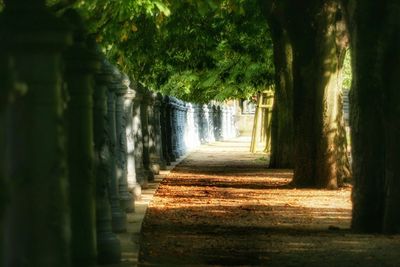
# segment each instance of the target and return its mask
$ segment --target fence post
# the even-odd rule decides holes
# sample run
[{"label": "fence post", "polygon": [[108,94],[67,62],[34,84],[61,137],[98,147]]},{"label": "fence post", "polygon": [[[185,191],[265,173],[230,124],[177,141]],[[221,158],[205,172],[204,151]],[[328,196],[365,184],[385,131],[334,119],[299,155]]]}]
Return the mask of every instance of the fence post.
[{"label": "fence post", "polygon": [[149,150],[150,168],[154,174],[159,174],[159,172],[161,168],[161,160],[160,155],[159,155],[157,146],[158,146],[156,139],[157,139],[157,127],[159,127],[159,124],[157,124],[156,116],[159,116],[158,113],[156,105],[156,93],[148,92],[149,102],[149,104],[147,108],[148,114],[148,121],[149,143]]},{"label": "fence post", "polygon": [[120,242],[116,236],[112,231],[111,207],[110,206],[108,188],[108,180],[111,172],[109,144],[109,129],[107,123],[107,87],[110,80],[112,78],[110,73],[106,71],[105,58],[101,53],[99,47],[93,47],[102,61],[101,70],[97,73],[94,94],[94,110],[93,114],[94,140],[94,156],[96,184],[96,227],[97,239],[98,263],[103,264],[108,264],[119,263],[121,256],[121,251]]},{"label": "fence post", "polygon": [[112,216],[112,227],[114,232],[125,232],[127,228],[126,222],[126,214],[122,210],[120,205],[119,194],[119,182],[117,178],[117,151],[116,147],[117,143],[116,120],[116,91],[120,85],[121,74],[117,68],[108,62],[106,65],[106,71],[110,72],[112,78],[108,84],[108,106],[107,104],[108,112],[107,119],[109,131],[110,164],[111,170],[109,180],[109,195],[111,204]]},{"label": "fence post", "polygon": [[170,113],[171,119],[171,139],[172,155],[171,160],[172,158],[175,162],[179,157],[178,142],[178,120],[177,103],[177,99],[173,97],[170,97],[170,103],[171,109]]},{"label": "fence post", "polygon": [[129,205],[128,211],[134,211],[134,201],[141,198],[141,187],[138,181],[136,173],[135,152],[134,124],[133,109],[133,101],[136,95],[135,91],[131,87],[131,83],[133,88],[135,83],[132,83],[127,75],[124,75],[123,79],[123,83],[126,88],[126,91],[123,96],[123,117],[126,142],[126,149],[124,158],[126,162],[126,176],[127,190],[132,193]]},{"label": "fence post", "polygon": [[131,114],[126,114],[125,109],[126,95],[128,92],[129,80],[126,74],[121,74],[117,81],[118,83],[116,86],[116,126],[117,144],[116,148],[117,154],[117,176],[119,192],[119,197],[121,208],[126,212],[134,212],[134,200],[132,196],[129,192],[128,185],[127,150],[127,145],[128,140],[127,133],[127,125],[129,120],[131,120]]},{"label": "fence post", "polygon": [[1,126],[7,129],[6,135],[5,174],[10,184],[9,196],[4,219],[4,254],[4,266],[26,266],[27,261],[32,266],[51,266],[66,267],[70,266],[69,211],[68,213],[65,132],[63,124],[62,71],[62,52],[71,41],[71,36],[62,21],[54,16],[46,9],[44,1],[31,1],[15,0],[6,2],[5,8],[1,15],[0,38],[5,54],[11,55],[14,65],[14,69],[18,75],[18,81],[26,85],[14,95],[14,102],[8,105],[6,122]]},{"label": "fence post", "polygon": [[141,110],[141,115],[142,135],[143,151],[142,155],[143,165],[144,171],[148,181],[154,181],[154,174],[151,169],[150,153],[150,149],[149,144],[150,146],[149,119],[149,107],[151,104],[152,99],[151,98],[151,94],[149,90],[140,85],[138,87],[142,95],[142,99],[140,108]]},{"label": "fence post", "polygon": [[165,170],[167,165],[166,161],[164,157],[163,146],[162,130],[163,114],[163,97],[161,93],[157,93],[154,97],[155,97],[154,112],[154,122],[153,120],[154,128],[154,132],[155,152],[157,155],[159,162],[160,168],[161,170]]},{"label": "fence post", "polygon": [[[142,132],[141,105],[143,98],[140,90],[136,83],[133,88],[135,95],[134,95],[132,111],[132,121],[133,125],[132,127],[133,131],[134,143],[134,151],[133,151],[135,163],[137,181],[141,187],[146,187],[148,182],[147,174],[144,168],[143,161],[143,136]],[[140,199],[140,194],[139,196],[135,195],[137,201]]]},{"label": "fence post", "polygon": [[185,121],[187,109],[184,101],[179,100],[179,129],[178,133],[179,152],[180,156],[184,156],[186,153],[187,148],[186,147],[184,140],[185,140],[186,120]]},{"label": "fence post", "polygon": [[66,69],[65,76],[69,98],[66,111],[66,122],[68,151],[68,166],[69,198],[71,221],[71,256],[73,265],[85,265],[90,266],[96,263],[97,252],[96,243],[96,234],[94,230],[96,228],[95,205],[95,179],[93,171],[93,159],[94,155],[93,146],[93,76],[99,67],[99,63],[93,51],[89,50],[85,42],[85,30],[82,20],[76,11],[70,10],[65,12],[63,17],[72,25],[74,32],[74,41],[73,45],[69,47],[64,55]]},{"label": "fence post", "polygon": [[169,102],[169,98],[168,96],[164,96],[162,97],[161,108],[161,117],[160,121],[161,129],[162,147],[163,157],[164,158],[167,165],[171,165],[171,160],[169,150],[170,152],[170,125]]},{"label": "fence post", "polygon": [[216,141],[214,131],[215,126],[214,123],[214,109],[212,103],[208,104],[209,118],[208,117],[209,126],[208,128],[209,132],[208,137],[209,135],[209,142],[214,142]]}]

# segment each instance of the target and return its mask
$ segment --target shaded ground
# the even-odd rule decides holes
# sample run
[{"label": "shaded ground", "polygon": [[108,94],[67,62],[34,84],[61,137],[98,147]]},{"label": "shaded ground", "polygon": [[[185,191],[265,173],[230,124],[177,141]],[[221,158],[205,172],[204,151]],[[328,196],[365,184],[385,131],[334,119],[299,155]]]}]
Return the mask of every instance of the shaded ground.
[{"label": "shaded ground", "polygon": [[239,138],[228,142],[221,142],[203,147],[191,155],[177,167],[160,185],[148,209],[142,227],[139,258],[141,266],[218,266],[222,265],[291,266],[400,266],[400,236],[362,235],[351,234],[349,230],[351,214],[350,187],[336,191],[320,190],[296,190],[287,186],[292,176],[291,170],[266,170],[266,159],[259,155],[253,155],[247,152],[249,146],[247,138]]}]

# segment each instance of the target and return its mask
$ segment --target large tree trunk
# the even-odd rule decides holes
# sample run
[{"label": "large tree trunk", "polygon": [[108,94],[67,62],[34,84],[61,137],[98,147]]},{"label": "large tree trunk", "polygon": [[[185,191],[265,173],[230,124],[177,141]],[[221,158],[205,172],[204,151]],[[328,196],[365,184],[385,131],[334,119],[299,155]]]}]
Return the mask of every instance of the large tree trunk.
[{"label": "large tree trunk", "polygon": [[342,111],[340,103],[341,69],[345,50],[343,30],[338,24],[341,17],[339,4],[334,0],[327,0],[323,1],[286,1],[283,8],[287,24],[288,33],[292,43],[293,51],[294,110],[294,175],[293,184],[300,187],[337,188],[345,176],[349,175],[349,165],[346,153],[345,137],[343,129]]},{"label": "large tree trunk", "polygon": [[355,231],[371,232],[400,233],[400,214],[398,206],[400,202],[400,143],[397,139],[400,135],[400,75],[400,23],[398,16],[400,9],[400,4],[397,0],[379,1],[354,0],[350,2],[352,27],[351,32],[351,43],[353,55],[353,96],[351,106],[351,118],[353,149],[353,171],[354,177],[353,200],[353,214],[352,227]]},{"label": "large tree trunk", "polygon": [[273,44],[275,72],[275,95],[272,119],[271,148],[271,154],[269,166],[271,168],[293,168],[293,87],[292,64],[292,48],[286,31],[276,15],[272,14],[268,18],[268,23],[270,27]]}]

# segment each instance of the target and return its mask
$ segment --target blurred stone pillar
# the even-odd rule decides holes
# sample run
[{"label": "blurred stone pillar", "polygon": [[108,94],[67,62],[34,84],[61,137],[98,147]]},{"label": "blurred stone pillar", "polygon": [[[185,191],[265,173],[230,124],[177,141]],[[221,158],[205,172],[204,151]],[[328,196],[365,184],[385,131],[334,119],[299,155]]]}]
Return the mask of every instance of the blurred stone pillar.
[{"label": "blurred stone pillar", "polygon": [[187,111],[186,114],[185,123],[186,125],[184,135],[184,143],[188,150],[191,150],[194,146],[194,139],[193,141],[194,136],[193,129],[194,131],[193,112],[193,108],[191,103],[185,103]]},{"label": "blurred stone pillar", "polygon": [[206,144],[209,143],[209,113],[208,106],[205,104],[204,103],[201,107],[200,113],[201,129],[201,142],[202,144]]},{"label": "blurred stone pillar", "polygon": [[204,133],[203,116],[204,116],[203,113],[202,105],[198,104],[196,107],[197,114],[196,118],[198,127],[199,136],[200,144],[203,144],[204,142]]},{"label": "blurred stone pillar", "polygon": [[225,126],[226,128],[226,136],[227,138],[231,138],[232,137],[231,134],[231,110],[229,106],[226,106],[226,114],[225,112],[226,120],[226,124],[225,122],[226,126]]},{"label": "blurred stone pillar", "polygon": [[170,165],[172,160],[171,159],[172,148],[171,147],[171,132],[170,113],[169,96],[164,96],[162,101],[161,104],[161,127],[162,147],[163,155],[167,165]]},{"label": "blurred stone pillar", "polygon": [[219,141],[223,140],[223,132],[222,134],[223,128],[223,115],[222,106],[220,105],[218,105],[217,110],[217,114],[218,130],[218,135]]},{"label": "blurred stone pillar", "polygon": [[190,103],[185,104],[187,108],[186,119],[185,142],[188,149],[193,149],[199,146],[200,145],[198,128],[197,121],[195,120],[197,113],[195,113],[195,105]]},{"label": "blurred stone pillar", "polygon": [[167,146],[167,151],[170,162],[172,162],[176,161],[176,157],[174,153],[174,144],[175,140],[173,140],[174,138],[174,112],[173,101],[172,97],[166,96],[165,98],[167,107],[166,110],[166,126]]},{"label": "blurred stone pillar", "polygon": [[151,94],[149,90],[139,85],[139,89],[142,95],[141,108],[141,116],[143,147],[143,152],[142,157],[144,170],[148,181],[154,181],[154,174],[151,169],[150,152],[150,140],[149,125],[149,111],[149,107],[152,101]]},{"label": "blurred stone pillar", "polygon": [[177,137],[178,129],[178,120],[177,103],[177,99],[174,97],[170,97],[170,111],[171,131],[171,145],[172,151],[171,160],[172,158],[174,162],[175,161],[179,158],[178,139],[177,141],[178,135]]},{"label": "blurred stone pillar", "polygon": [[166,165],[162,153],[161,129],[160,126],[160,107],[161,105],[159,97],[157,93],[151,93],[151,99],[148,112],[149,112],[149,136],[150,142],[149,147],[151,167],[154,174],[159,174],[160,169],[165,169]]},{"label": "blurred stone pillar", "polygon": [[199,147],[201,144],[201,136],[202,132],[201,125],[201,113],[200,115],[201,110],[199,105],[197,104],[193,104],[193,112],[194,128],[195,126],[194,130],[197,137],[197,138],[196,142]]},{"label": "blurred stone pillar", "polygon": [[89,50],[85,44],[86,34],[84,30],[83,22],[79,15],[74,10],[69,10],[64,13],[63,17],[72,25],[74,32],[74,44],[70,46],[64,55],[65,63],[65,75],[69,100],[67,104],[66,117],[68,164],[69,198],[71,217],[71,256],[73,265],[94,266],[97,258],[96,237],[95,198],[95,180],[93,172],[93,159],[94,155],[93,146],[93,87],[94,81],[93,76],[99,67],[99,63],[93,51]]},{"label": "blurred stone pillar", "polygon": [[186,119],[187,109],[186,104],[184,101],[180,101],[180,114],[179,119],[180,123],[179,140],[180,155],[183,156],[186,154],[187,150],[187,148],[185,142],[185,132],[187,127],[186,123]]},{"label": "blurred stone pillar", "polygon": [[231,138],[235,136],[234,129],[234,111],[233,107],[230,106],[229,109],[229,137]]},{"label": "blurred stone pillar", "polygon": [[92,44],[92,49],[96,51],[101,62],[101,68],[95,77],[94,104],[93,118],[94,134],[94,160],[96,183],[96,224],[98,260],[98,264],[109,264],[118,263],[121,258],[121,249],[120,242],[117,237],[112,231],[112,224],[110,200],[108,192],[109,180],[112,170],[110,155],[109,140],[110,136],[107,119],[108,113],[107,101],[108,85],[112,78],[111,74],[108,70],[106,60],[99,48]]},{"label": "blurred stone pillar", "polygon": [[176,98],[175,99],[175,110],[174,108],[175,113],[174,117],[175,125],[175,144],[176,142],[175,154],[177,159],[181,157],[182,155],[181,150],[181,144],[180,139],[181,131],[182,127],[180,118],[181,116],[181,111],[180,100]]},{"label": "blurred stone pillar", "polygon": [[175,104],[176,110],[175,108],[176,114],[176,152],[177,158],[183,156],[183,148],[182,143],[183,139],[182,137],[181,139],[183,130],[182,123],[182,101],[181,101],[178,99],[176,99],[176,106]]},{"label": "blurred stone pillar", "polygon": [[118,190],[121,209],[127,212],[134,212],[134,201],[132,196],[128,190],[127,163],[127,137],[126,130],[128,121],[131,115],[129,114],[129,118],[126,117],[125,108],[125,94],[127,93],[128,87],[125,82],[129,80],[125,73],[117,77],[116,92],[116,111],[115,115],[116,123],[116,130],[117,142],[116,146],[117,160],[117,172]]},{"label": "blurred stone pillar", "polygon": [[119,183],[117,174],[118,170],[117,165],[117,140],[116,117],[116,92],[120,86],[121,78],[121,74],[117,68],[109,63],[105,65],[107,66],[106,70],[112,75],[112,78],[108,84],[108,90],[107,94],[108,98],[108,113],[107,117],[108,125],[110,157],[110,166],[109,189],[109,194],[111,206],[112,214],[112,228],[114,232],[125,232],[127,229],[127,218],[125,212],[121,208],[119,194]]},{"label": "blurred stone pillar", "polygon": [[125,76],[123,81],[127,89],[124,96],[124,117],[126,121],[125,129],[126,141],[126,155],[127,177],[128,189],[133,195],[134,199],[141,199],[141,187],[137,179],[136,173],[135,152],[135,139],[133,109],[133,101],[137,93],[130,87],[131,82],[127,76]]},{"label": "blurred stone pillar", "polygon": [[228,116],[229,124],[229,137],[232,138],[237,136],[237,132],[235,120],[236,115],[235,114],[235,108],[232,106],[230,106],[229,109],[229,118]]},{"label": "blurred stone pillar", "polygon": [[[11,102],[11,97],[14,92],[17,91],[16,84],[15,75],[12,64],[11,58],[5,47],[3,47],[4,44],[2,39],[0,39],[0,125],[4,126],[6,122],[6,110],[8,106]],[[0,127],[0,196],[0,266],[3,266],[3,225],[4,213],[7,202],[8,194],[9,192],[8,181],[5,176],[5,150],[7,142],[5,137],[6,137],[6,127]],[[2,37],[0,34],[0,38]]]},{"label": "blurred stone pillar", "polygon": [[162,128],[163,114],[163,97],[161,93],[157,93],[155,96],[154,113],[154,123],[155,131],[154,129],[155,139],[154,137],[155,143],[155,149],[157,154],[159,158],[160,169],[165,170],[167,165],[166,161],[164,157],[163,147]]},{"label": "blurred stone pillar", "polygon": [[214,111],[213,106],[212,104],[208,104],[208,109],[209,113],[208,120],[208,130],[209,142],[215,142],[214,127]]},{"label": "blurred stone pillar", "polygon": [[62,21],[54,16],[46,9],[44,1],[7,0],[5,9],[0,18],[0,41],[6,51],[2,51],[13,61],[18,80],[23,86],[14,92],[13,102],[8,105],[5,121],[2,125],[6,130],[5,137],[5,157],[5,171],[4,176],[8,178],[10,185],[9,195],[4,220],[4,257],[2,261],[5,266],[26,266],[39,267],[52,266],[65,267],[70,266],[70,228],[68,206],[68,186],[66,164],[65,132],[63,122],[62,73],[62,52],[71,41],[71,37]]},{"label": "blurred stone pillar", "polygon": [[228,128],[227,130],[228,119],[227,121],[228,113],[227,106],[224,104],[223,103],[221,110],[221,119],[222,117],[221,124],[221,138],[222,140],[226,140],[228,137]]},{"label": "blurred stone pillar", "polygon": [[[135,97],[133,100],[133,106],[132,113],[133,121],[134,143],[135,148],[134,153],[136,173],[136,177],[138,182],[142,187],[146,187],[148,183],[148,180],[146,172],[144,168],[143,161],[143,139],[142,130],[141,109],[142,95],[136,84],[133,88],[135,93]],[[137,197],[136,200],[140,200]]]},{"label": "blurred stone pillar", "polygon": [[216,141],[220,141],[220,133],[219,116],[220,110],[218,106],[217,105],[213,105],[212,107],[213,111],[213,115],[212,120],[213,118],[214,136]]}]

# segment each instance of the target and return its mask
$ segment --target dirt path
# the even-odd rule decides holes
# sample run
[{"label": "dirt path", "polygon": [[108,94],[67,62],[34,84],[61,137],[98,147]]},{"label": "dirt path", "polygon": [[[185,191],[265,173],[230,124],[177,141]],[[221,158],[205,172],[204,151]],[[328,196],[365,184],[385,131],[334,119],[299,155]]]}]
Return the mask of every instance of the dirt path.
[{"label": "dirt path", "polygon": [[400,266],[400,236],[358,235],[349,232],[351,215],[350,188],[335,191],[321,190],[296,190],[287,186],[292,176],[291,170],[269,170],[265,168],[266,162],[262,155],[253,155],[248,152],[248,138],[240,138],[225,142],[220,142],[200,148],[180,164],[160,185],[143,221],[140,245],[140,266],[249,266],[360,266]]}]

